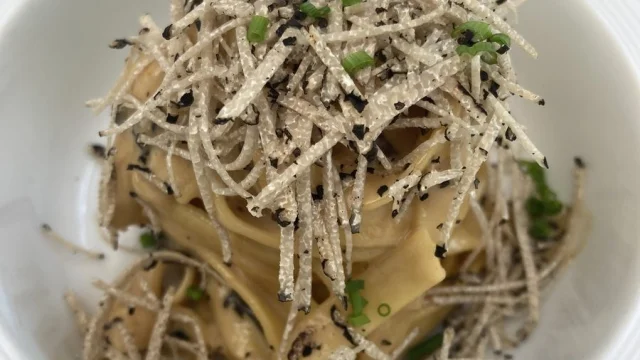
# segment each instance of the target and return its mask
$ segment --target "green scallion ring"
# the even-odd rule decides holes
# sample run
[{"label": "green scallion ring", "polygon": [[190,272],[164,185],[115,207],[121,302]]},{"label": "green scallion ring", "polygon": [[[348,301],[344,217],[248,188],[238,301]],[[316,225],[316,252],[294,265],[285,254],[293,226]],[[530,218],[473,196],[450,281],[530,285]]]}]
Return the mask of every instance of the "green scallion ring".
[{"label": "green scallion ring", "polygon": [[204,295],[204,291],[200,288],[195,286],[192,286],[187,289],[186,294],[187,298],[194,301],[198,301],[202,299]]},{"label": "green scallion ring", "polygon": [[389,316],[391,312],[391,308],[389,304],[385,303],[383,303],[379,305],[377,311],[380,316],[384,317]]},{"label": "green scallion ring", "polygon": [[152,232],[146,232],[141,234],[139,240],[142,247],[142,248],[147,249],[153,248],[157,246],[157,239]]},{"label": "green scallion ring", "polygon": [[331,10],[328,6],[324,6],[320,8],[317,8],[316,6],[309,2],[304,2],[299,6],[300,11],[304,13],[308,16],[314,18],[323,18],[327,17]]},{"label": "green scallion ring", "polygon": [[361,50],[350,54],[345,57],[342,61],[342,65],[346,72],[350,74],[354,74],[359,71],[368,67],[375,65],[375,60],[366,52]]},{"label": "green scallion ring", "polygon": [[256,15],[252,17],[252,18],[248,28],[247,36],[247,40],[251,43],[260,43],[266,40],[267,30],[269,26],[269,19],[263,16]]},{"label": "green scallion ring", "polygon": [[509,36],[505,34],[501,33],[497,33],[499,34],[494,34],[489,37],[487,41],[495,43],[501,46],[505,46],[510,47],[511,45],[511,40]]}]

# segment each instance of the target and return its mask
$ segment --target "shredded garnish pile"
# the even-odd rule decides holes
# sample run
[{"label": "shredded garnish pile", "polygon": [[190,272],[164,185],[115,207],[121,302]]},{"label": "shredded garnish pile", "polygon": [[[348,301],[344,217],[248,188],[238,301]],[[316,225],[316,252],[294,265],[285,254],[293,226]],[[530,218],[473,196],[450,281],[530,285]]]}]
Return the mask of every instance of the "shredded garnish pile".
[{"label": "shredded garnish pile", "polygon": [[[292,312],[311,308],[312,252],[316,238],[325,273],[330,275],[333,294],[346,304],[345,284],[352,276],[352,234],[360,232],[365,183],[370,172],[399,175],[395,184],[378,192],[394,197],[389,216],[399,219],[414,199],[426,200],[429,188],[444,184],[456,187],[434,256],[444,258],[463,203],[468,200],[481,226],[484,245],[471,254],[454,282],[428,291],[424,304],[463,305],[448,318],[440,358],[482,356],[489,346],[498,353],[519,343],[517,339],[508,344],[500,326],[525,305],[528,318],[525,335],[538,320],[540,290],[575,251],[573,221],[567,220],[566,232],[534,249],[525,208],[532,182],[513,158],[522,153],[540,167],[548,167],[547,160],[529,139],[523,126],[512,117],[507,100],[514,95],[544,105],[544,99],[519,85],[510,60],[510,46],[519,46],[535,58],[536,50],[504,20],[523,1],[463,0],[398,1],[394,0],[343,1],[218,0],[214,1],[173,0],[170,26],[158,27],[149,16],[142,16],[140,34],[112,42],[112,48],[132,47],[129,61],[136,66],[123,72],[115,87],[103,98],[88,103],[98,112],[113,107],[112,124],[99,134],[110,138],[132,129],[139,145],[159,148],[191,162],[206,211],[218,234],[225,263],[234,260],[228,232],[218,221],[213,195],[244,197],[248,211],[256,217],[273,216],[281,230],[279,285],[279,300],[293,301]],[[398,158],[385,152],[378,139],[385,130],[412,128],[434,134],[406,155]],[[116,150],[111,140],[105,153],[105,174],[101,187],[101,223],[117,248],[117,231],[108,228],[115,209],[113,167]],[[443,143],[450,147],[450,169],[399,176],[415,160]],[[164,73],[157,90],[141,99],[132,94],[132,88],[152,62]],[[360,350],[377,359],[397,358],[400,354],[387,355],[354,331],[354,338],[361,344],[355,349],[336,349],[334,359],[352,359]],[[165,183],[146,168],[131,166],[167,195],[179,195],[171,164],[168,160],[169,181]],[[352,173],[347,176],[335,162],[333,151],[338,147],[353,154]],[[476,197],[478,171],[490,159],[487,193],[482,200]],[[581,181],[573,208],[551,215],[568,220],[581,207]],[[311,166],[322,167],[322,186],[312,185]],[[158,302],[140,304],[162,315],[164,307]],[[470,271],[476,258],[484,258],[485,271]],[[364,320],[358,312],[350,320],[355,327]],[[511,178],[512,192],[502,191],[506,178]],[[130,116],[120,120],[115,115],[128,108]],[[104,287],[112,295],[119,296],[116,288]],[[295,254],[300,268],[295,279]],[[344,253],[340,241],[340,232],[345,238]],[[417,336],[409,334],[405,347]],[[388,304],[377,311],[389,312]],[[555,218],[544,217],[547,225]]]}]

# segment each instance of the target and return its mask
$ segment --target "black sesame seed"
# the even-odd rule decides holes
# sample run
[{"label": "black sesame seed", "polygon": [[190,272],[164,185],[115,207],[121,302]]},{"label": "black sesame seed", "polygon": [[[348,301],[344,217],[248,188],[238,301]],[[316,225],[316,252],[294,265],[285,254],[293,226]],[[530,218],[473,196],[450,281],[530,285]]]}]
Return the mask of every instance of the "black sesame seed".
[{"label": "black sesame seed", "polygon": [[395,210],[395,208],[392,212],[392,218],[398,217],[396,216],[399,214],[398,210]]},{"label": "black sesame seed", "polygon": [[167,40],[168,40],[171,38],[172,34],[172,28],[173,24],[169,24],[164,30],[162,34],[163,38]]},{"label": "black sesame seed", "polygon": [[489,76],[487,72],[483,70],[482,71],[481,69],[480,74],[481,81],[487,81],[489,78]]},{"label": "black sesame seed", "polygon": [[549,168],[548,162],[546,157],[544,157],[543,161],[543,165],[544,165],[546,169],[550,169]]},{"label": "black sesame seed", "polygon": [[166,122],[170,124],[176,124],[178,120],[178,115],[174,115],[169,113],[166,118]]},{"label": "black sesame seed", "polygon": [[301,149],[298,147],[296,147],[293,151],[293,153],[292,151],[294,157],[299,157],[301,154]]},{"label": "black sesame seed", "polygon": [[516,134],[512,131],[511,127],[508,127],[505,133],[505,138],[510,141],[515,141],[517,138]]},{"label": "black sesame seed", "polygon": [[130,315],[134,315],[136,310],[136,308],[132,306],[131,305],[128,309],[128,314]]},{"label": "black sesame seed", "polygon": [[435,252],[435,254],[434,254],[437,258],[444,259],[447,251],[446,247],[443,245],[436,245]]},{"label": "black sesame seed", "polygon": [[382,197],[388,190],[389,189],[387,185],[383,185],[379,187],[377,191],[377,194]]},{"label": "black sesame seed", "polygon": [[364,109],[368,103],[368,101],[363,99],[352,91],[353,92],[351,92],[345,96],[359,113],[362,113]]},{"label": "black sesame seed", "polygon": [[427,200],[429,198],[429,194],[427,193],[425,193],[420,196],[420,200],[423,201]]},{"label": "black sesame seed", "polygon": [[286,46],[292,46],[296,45],[297,41],[297,38],[293,36],[291,37],[290,37],[283,39],[283,44]]},{"label": "black sesame seed", "polygon": [[405,104],[402,102],[396,102],[394,105],[395,109],[399,111],[401,111],[403,108],[404,110]]},{"label": "black sesame seed", "polygon": [[290,225],[292,223],[289,221],[287,221],[281,218],[281,216],[284,210],[284,208],[280,208],[275,211],[275,215],[276,221],[281,227],[286,227]]},{"label": "black sesame seed", "polygon": [[169,183],[165,182],[163,184],[165,187],[166,191],[168,195],[174,195],[174,191],[172,187]]},{"label": "black sesame seed", "polygon": [[282,36],[287,29],[288,27],[289,26],[285,23],[286,24],[281,25],[276,31],[277,36]]},{"label": "black sesame seed", "polygon": [[509,50],[510,50],[510,47],[506,45],[501,46],[496,52],[501,55],[504,54]]},{"label": "black sesame seed", "polygon": [[103,145],[99,144],[92,144],[91,147],[91,151],[93,155],[99,158],[106,158],[106,149]]},{"label": "black sesame seed", "polygon": [[546,104],[545,100],[543,99],[542,99],[538,101],[538,105],[543,106],[547,105]]},{"label": "black sesame seed", "polygon": [[574,159],[574,163],[578,168],[583,169],[587,166],[586,165],[583,160],[583,159],[579,157],[575,157]]},{"label": "black sesame seed", "polygon": [[480,181],[477,177],[476,179],[475,177],[474,184],[475,189],[478,189],[479,187]]},{"label": "black sesame seed", "polygon": [[497,91],[499,90],[500,86],[499,84],[494,81],[492,81],[489,88],[489,92],[496,97],[498,97],[498,95]]},{"label": "black sesame seed", "polygon": [[488,151],[486,149],[482,148],[478,148],[480,152],[483,156],[487,156],[488,155]]},{"label": "black sesame seed", "polygon": [[328,20],[325,18],[319,18],[316,23],[318,26],[318,27],[323,29],[327,27],[328,25]]},{"label": "black sesame seed", "polygon": [[382,7],[377,7],[375,10],[376,13],[379,14],[384,13],[382,12],[387,12],[387,9]]},{"label": "black sesame seed", "polygon": [[447,180],[443,182],[438,186],[442,189],[443,188],[444,188],[448,187],[451,183],[451,181],[449,180]]},{"label": "black sesame seed", "polygon": [[129,40],[125,39],[116,39],[108,46],[112,49],[122,49],[125,47],[129,45],[133,45]]},{"label": "black sesame seed", "polygon": [[475,35],[473,31],[469,30],[465,30],[460,36],[457,41],[459,45],[463,45],[472,46],[474,45],[473,37]]},{"label": "black sesame seed", "polygon": [[270,165],[274,168],[277,168],[278,166],[278,159],[276,158],[270,158],[269,161],[270,161]]},{"label": "black sesame seed", "polygon": [[439,223],[441,224],[437,225],[436,229],[441,230],[442,229],[444,224],[443,223]]},{"label": "black sesame seed", "polygon": [[192,105],[194,101],[193,91],[189,89],[189,91],[183,94],[180,99],[178,103],[179,107],[187,107]]}]

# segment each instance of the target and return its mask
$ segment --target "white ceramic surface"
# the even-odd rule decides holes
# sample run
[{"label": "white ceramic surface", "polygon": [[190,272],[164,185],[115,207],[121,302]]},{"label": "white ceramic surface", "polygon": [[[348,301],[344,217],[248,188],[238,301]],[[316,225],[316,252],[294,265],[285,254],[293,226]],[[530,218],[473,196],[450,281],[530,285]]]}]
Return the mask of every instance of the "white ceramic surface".
[{"label": "white ceramic surface", "polygon": [[[61,299],[64,289],[80,291],[87,304],[97,301],[97,293],[87,285],[94,278],[110,279],[128,259],[108,251],[107,261],[99,264],[71,254],[40,237],[37,225],[47,221],[67,238],[89,247],[106,249],[100,242],[95,222],[96,186],[100,168],[87,156],[85,145],[97,140],[97,131],[107,118],[96,118],[83,106],[84,100],[105,93],[119,72],[125,53],[111,50],[106,46],[113,38],[136,32],[138,15],[149,11],[161,26],[166,19],[167,2],[154,0],[0,0],[0,170],[0,334],[0,359],[73,359],[81,346],[70,313]],[[590,167],[588,201],[595,217],[593,233],[584,251],[558,283],[544,305],[541,325],[528,343],[515,354],[518,359],[640,359],[637,348],[640,329],[640,221],[640,190],[635,184],[640,164],[640,60],[640,51],[635,47],[640,6],[632,0],[531,0],[521,10],[519,29],[537,46],[541,57],[535,61],[519,54],[516,63],[521,83],[545,96],[548,106],[542,107],[514,102],[516,114],[527,121],[531,134],[551,161],[553,183],[567,196],[569,188],[569,168],[573,155],[582,155]]]}]

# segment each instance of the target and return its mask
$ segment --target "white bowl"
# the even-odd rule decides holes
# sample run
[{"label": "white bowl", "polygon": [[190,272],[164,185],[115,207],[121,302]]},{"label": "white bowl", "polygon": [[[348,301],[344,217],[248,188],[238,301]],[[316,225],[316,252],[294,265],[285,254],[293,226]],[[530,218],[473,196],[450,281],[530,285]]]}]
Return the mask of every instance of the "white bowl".
[{"label": "white bowl", "polygon": [[[86,304],[96,304],[98,293],[88,285],[93,278],[111,279],[128,258],[107,251],[107,261],[98,263],[71,254],[42,238],[37,228],[42,221],[50,224],[66,237],[87,247],[107,249],[99,239],[96,222],[96,197],[99,168],[85,152],[87,143],[97,141],[97,130],[107,122],[105,116],[96,118],[83,105],[85,100],[105,94],[119,72],[126,53],[108,49],[106,45],[114,38],[136,32],[138,15],[150,11],[161,26],[166,19],[168,1],[131,0],[0,0],[0,113],[2,120],[0,170],[0,359],[71,359],[78,354],[81,341],[61,296],[67,288],[79,292]],[[640,324],[640,220],[640,189],[635,185],[640,165],[640,65],[638,49],[634,47],[640,6],[629,1],[534,0],[521,8],[519,29],[537,47],[541,55],[537,61],[518,55],[516,63],[521,83],[546,97],[547,106],[541,107],[514,102],[518,116],[527,122],[533,137],[550,159],[552,182],[567,196],[572,156],[581,155],[589,165],[588,203],[596,220],[587,247],[555,286],[555,291],[545,300],[541,324],[529,342],[516,353],[517,359],[637,359]]]}]

